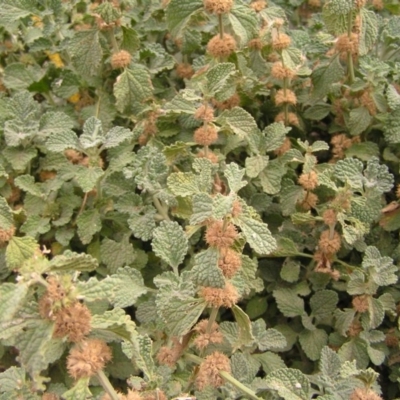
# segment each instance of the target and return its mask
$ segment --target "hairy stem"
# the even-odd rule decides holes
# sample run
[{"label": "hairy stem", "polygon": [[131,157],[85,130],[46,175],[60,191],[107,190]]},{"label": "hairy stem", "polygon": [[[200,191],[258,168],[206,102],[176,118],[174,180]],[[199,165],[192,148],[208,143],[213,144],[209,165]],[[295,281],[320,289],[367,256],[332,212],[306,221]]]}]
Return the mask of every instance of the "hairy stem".
[{"label": "hairy stem", "polygon": [[213,307],[211,311],[211,313],[208,322],[206,330],[207,335],[208,334],[210,334],[212,329],[213,324],[216,320],[216,316],[217,318],[219,308],[217,307]]},{"label": "hairy stem", "polygon": [[119,400],[119,398],[117,394],[106,375],[104,374],[103,370],[99,370],[96,375],[100,382],[103,388],[108,394],[111,398],[113,400]]},{"label": "hairy stem", "polygon": [[220,13],[218,16],[219,30],[220,38],[223,39],[224,35],[224,29],[223,25],[222,16]]}]

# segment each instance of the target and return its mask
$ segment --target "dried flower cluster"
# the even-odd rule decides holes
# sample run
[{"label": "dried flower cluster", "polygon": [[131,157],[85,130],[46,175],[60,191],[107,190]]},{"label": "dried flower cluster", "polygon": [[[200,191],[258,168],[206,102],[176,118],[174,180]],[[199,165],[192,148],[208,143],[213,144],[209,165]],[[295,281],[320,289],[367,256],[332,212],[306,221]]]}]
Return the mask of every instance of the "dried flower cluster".
[{"label": "dried flower cluster", "polygon": [[210,344],[218,344],[223,342],[223,334],[219,330],[219,325],[215,322],[213,323],[209,332],[207,332],[207,328],[209,321],[205,319],[199,321],[193,329],[197,334],[196,338],[194,339],[193,343],[199,350],[203,350]]},{"label": "dried flower cluster", "polygon": [[227,13],[230,11],[233,5],[233,0],[203,0],[204,7],[207,12],[212,13],[219,15]]},{"label": "dried flower cluster", "polygon": [[216,58],[226,58],[236,50],[236,41],[232,35],[226,34],[222,37],[218,34],[211,39],[207,45],[207,50],[210,55]]},{"label": "dried flower cluster", "polygon": [[208,245],[212,247],[223,248],[231,247],[238,236],[237,228],[231,223],[224,223],[224,221],[217,220],[210,223],[207,227],[205,238]]},{"label": "dried flower cluster", "polygon": [[124,50],[120,50],[112,55],[111,60],[111,65],[113,69],[116,69],[125,68],[130,64],[131,60],[131,54],[128,52]]},{"label": "dried flower cluster", "polygon": [[196,385],[199,390],[202,390],[208,386],[212,386],[218,388],[224,383],[223,379],[219,376],[219,371],[224,371],[229,372],[231,371],[229,358],[222,353],[218,352],[214,352],[205,358],[205,360],[201,363],[196,379]]},{"label": "dried flower cluster", "polygon": [[106,363],[112,359],[112,354],[110,349],[105,342],[99,339],[88,339],[77,344],[71,349],[67,359],[67,368],[69,375],[75,379],[90,377],[94,375],[99,371],[104,369]]},{"label": "dried flower cluster", "polygon": [[204,287],[201,288],[199,293],[201,297],[205,299],[209,307],[216,308],[223,307],[227,308],[231,308],[237,303],[239,299],[239,295],[236,288],[229,282],[226,282],[224,288]]},{"label": "dried flower cluster", "polygon": [[216,127],[212,124],[206,124],[196,129],[193,137],[195,142],[200,145],[207,146],[208,146],[214,143],[218,140],[218,133]]}]

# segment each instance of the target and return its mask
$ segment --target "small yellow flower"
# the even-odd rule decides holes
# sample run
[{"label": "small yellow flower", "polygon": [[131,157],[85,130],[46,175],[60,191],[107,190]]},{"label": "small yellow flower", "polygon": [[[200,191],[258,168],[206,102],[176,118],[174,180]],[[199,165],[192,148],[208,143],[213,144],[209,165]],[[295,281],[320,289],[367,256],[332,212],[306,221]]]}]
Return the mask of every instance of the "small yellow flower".
[{"label": "small yellow flower", "polygon": [[78,92],[74,94],[67,99],[70,103],[74,104],[78,103],[79,99],[80,101],[81,96],[79,92]]},{"label": "small yellow flower", "polygon": [[34,16],[31,16],[31,20],[32,20],[34,26],[38,28],[43,28],[44,25],[41,17],[36,15],[32,15]]},{"label": "small yellow flower", "polygon": [[46,52],[50,60],[56,67],[57,68],[63,68],[64,66],[64,64],[61,58],[59,53],[54,53]]}]

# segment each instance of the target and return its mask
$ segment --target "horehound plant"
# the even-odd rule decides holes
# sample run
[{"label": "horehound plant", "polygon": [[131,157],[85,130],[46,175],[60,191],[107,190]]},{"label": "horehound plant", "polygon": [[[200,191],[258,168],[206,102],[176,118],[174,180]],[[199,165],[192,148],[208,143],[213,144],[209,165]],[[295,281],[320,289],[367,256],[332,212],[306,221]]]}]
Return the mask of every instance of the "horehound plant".
[{"label": "horehound plant", "polygon": [[398,320],[400,297],[398,282],[400,211],[399,203],[400,125],[399,22],[398,5],[390,1],[331,0],[283,3],[260,0],[176,0],[50,1],[2,0],[0,14],[0,399],[86,400],[227,399],[269,399],[374,400],[399,398],[400,361]]}]

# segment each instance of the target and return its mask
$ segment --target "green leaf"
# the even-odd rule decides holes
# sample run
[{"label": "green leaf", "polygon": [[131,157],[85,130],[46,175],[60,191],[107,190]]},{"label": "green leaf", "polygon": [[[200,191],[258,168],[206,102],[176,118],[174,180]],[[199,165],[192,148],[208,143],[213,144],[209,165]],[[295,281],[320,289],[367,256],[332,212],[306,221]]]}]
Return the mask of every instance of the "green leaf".
[{"label": "green leaf", "polygon": [[103,51],[99,41],[99,35],[100,31],[96,29],[91,30],[77,31],[72,37],[69,42],[68,50],[72,58],[73,63],[78,73],[84,76],[93,76],[97,75],[101,62],[103,54]]},{"label": "green leaf", "polygon": [[266,167],[259,175],[260,182],[264,192],[271,195],[279,193],[281,189],[281,181],[286,172],[285,168],[280,162],[276,160],[271,160]]},{"label": "green leaf", "polygon": [[98,181],[104,174],[104,171],[99,167],[91,167],[77,166],[75,170],[76,172],[75,179],[78,185],[80,186],[84,193],[88,193],[95,188]]},{"label": "green leaf", "polygon": [[[238,342],[240,343],[240,347],[245,346],[251,345],[254,341],[254,335],[253,337],[252,327],[250,319],[246,313],[242,309],[235,304],[232,309],[238,328]],[[239,346],[233,349],[234,352]]]},{"label": "green leaf", "polygon": [[78,138],[76,133],[71,130],[64,130],[61,132],[57,132],[57,134],[51,135],[48,138],[46,142],[46,147],[49,151],[54,152],[58,152],[56,153],[62,152],[67,149],[72,149],[79,150],[80,146]]},{"label": "green leaf", "polygon": [[383,306],[379,300],[369,296],[368,301],[369,305],[368,310],[368,319],[369,324],[368,324],[370,329],[374,329],[380,326],[382,323],[385,316],[385,312]]},{"label": "green leaf", "polygon": [[251,157],[247,157],[245,161],[246,171],[246,175],[251,178],[256,178],[264,169],[268,164],[269,158],[268,156],[259,155]]},{"label": "green leaf", "polygon": [[66,250],[62,255],[58,255],[52,258],[50,262],[50,270],[55,271],[72,272],[76,271],[89,272],[95,270],[98,266],[98,261],[89,254],[80,253],[76,253],[69,250]]},{"label": "green leaf", "polygon": [[368,270],[373,281],[379,286],[386,286],[391,285],[396,283],[398,278],[397,277],[398,267],[393,264],[393,259],[389,257],[385,256],[382,257],[379,251],[376,247],[372,246],[368,246],[364,253],[364,257],[362,263],[362,267],[367,270]]},{"label": "green leaf", "polygon": [[313,90],[311,97],[311,100],[314,102],[320,100],[330,93],[332,85],[342,79],[344,75],[344,70],[339,61],[339,56],[333,57],[328,65],[323,65],[315,69],[312,74]]},{"label": "green leaf", "polygon": [[315,293],[310,300],[311,314],[318,319],[323,319],[332,315],[336,309],[339,299],[337,293],[331,290],[320,290]]},{"label": "green leaf", "polygon": [[33,13],[37,12],[34,7],[34,3],[29,0],[3,0],[2,5],[0,11],[0,24],[8,28],[13,28],[21,18],[23,18]]},{"label": "green leaf", "polygon": [[286,134],[292,129],[289,127],[285,127],[282,122],[274,122],[266,127],[263,131],[263,133],[265,136],[266,149],[264,151],[269,152],[276,150],[281,147],[284,142],[286,138]]},{"label": "green leaf", "polygon": [[328,2],[323,8],[323,12],[322,14],[327,30],[331,33],[337,36],[341,34],[347,33],[348,25],[348,15],[352,12],[354,7],[352,2],[345,0],[334,0]]},{"label": "green leaf", "polygon": [[298,255],[299,251],[296,245],[293,241],[293,240],[287,237],[282,236],[278,236],[277,238],[276,236],[277,244],[277,249],[272,254],[276,257],[287,257],[294,256]]},{"label": "green leaf", "polygon": [[28,66],[22,63],[12,63],[7,66],[4,70],[4,76],[3,81],[5,86],[9,89],[15,90],[19,90],[28,89],[30,85],[41,80],[45,74],[45,70],[44,70],[37,65],[30,65]]},{"label": "green leaf", "polygon": [[364,132],[370,125],[373,119],[369,113],[368,109],[364,107],[358,107],[350,111],[350,117],[348,123],[348,127],[352,136],[357,136]]},{"label": "green leaf", "polygon": [[188,242],[187,237],[181,226],[176,222],[166,221],[162,221],[159,226],[154,230],[153,235],[152,248],[156,255],[162,259],[175,270],[177,270],[179,265],[181,264],[188,250]]},{"label": "green leaf", "polygon": [[100,253],[101,261],[106,264],[110,272],[115,272],[119,268],[133,263],[136,257],[136,254],[131,243],[129,243],[129,236],[125,235],[121,242],[117,242],[113,240],[106,238],[102,241],[100,248]]},{"label": "green leaf", "polygon": [[339,357],[336,352],[331,349],[327,346],[322,349],[319,364],[319,369],[325,379],[334,380],[339,376],[341,369],[341,362]]},{"label": "green leaf", "polygon": [[4,328],[4,324],[7,322],[12,321],[17,313],[22,307],[24,305],[29,288],[28,284],[14,284],[5,282],[1,284],[0,289],[0,296],[1,300],[0,305],[0,327]]},{"label": "green leaf", "polygon": [[16,186],[28,193],[29,193],[34,196],[41,197],[43,196],[43,193],[39,185],[41,185],[36,183],[35,182],[34,177],[30,175],[20,175],[20,176],[16,178],[14,182]]},{"label": "green leaf", "polygon": [[6,262],[9,269],[12,270],[20,268],[24,262],[30,259],[38,251],[39,247],[37,243],[33,238],[28,236],[24,237],[19,237],[13,236],[8,245],[6,251]]},{"label": "green leaf", "polygon": [[266,376],[264,384],[266,389],[273,390],[277,392],[279,396],[286,400],[307,400],[311,397],[310,388],[310,384],[307,378],[299,370],[288,368],[285,368],[276,370]]},{"label": "green leaf", "polygon": [[114,127],[105,135],[103,147],[107,149],[112,148],[113,148],[126,141],[132,139],[134,135],[132,131],[129,129],[121,127]]},{"label": "green leaf", "polygon": [[93,396],[89,389],[89,382],[90,378],[89,377],[87,378],[82,378],[78,380],[72,388],[62,394],[62,398],[66,400],[85,400]]},{"label": "green leaf", "polygon": [[153,88],[149,72],[142,66],[138,64],[131,64],[129,68],[125,68],[124,72],[120,75],[118,77],[114,86],[114,94],[117,100],[116,105],[118,111],[123,112],[129,105],[136,103],[141,103],[152,98]]},{"label": "green leaf", "polygon": [[50,363],[54,362],[61,357],[65,349],[65,343],[60,339],[53,339],[54,324],[52,322],[39,319],[34,322],[32,327],[20,333],[16,339],[16,346],[19,351],[19,363],[34,377],[38,375],[43,370],[48,367]]},{"label": "green leaf", "polygon": [[363,7],[360,9],[361,25],[361,31],[359,37],[359,52],[360,56],[366,55],[372,48],[374,45],[378,36],[378,29],[379,25],[378,18],[375,12],[367,9]]},{"label": "green leaf", "polygon": [[122,308],[115,308],[100,314],[96,314],[92,316],[91,323],[92,329],[96,336],[97,337],[107,341],[119,341],[122,339],[132,343],[136,339],[137,335],[136,326],[129,315],[128,316]]},{"label": "green leaf", "polygon": [[320,121],[330,114],[332,105],[325,103],[320,102],[322,103],[317,103],[310,107],[306,109],[303,115],[305,119]]},{"label": "green leaf", "polygon": [[237,379],[242,383],[249,385],[254,379],[259,369],[259,363],[248,353],[237,352],[232,355],[230,359],[231,369],[233,377]]},{"label": "green leaf", "polygon": [[225,111],[218,117],[217,122],[221,124],[223,128],[229,129],[241,139],[245,139],[255,133],[260,132],[255,121],[251,114],[250,114],[242,108],[238,107],[235,107],[229,111]]},{"label": "green leaf", "polygon": [[120,46],[121,50],[123,50],[127,51],[132,54],[138,50],[140,46],[140,41],[138,33],[132,28],[125,26],[121,26],[123,39],[122,38],[122,42]]},{"label": "green leaf", "polygon": [[349,148],[345,150],[345,153],[346,157],[350,158],[352,157],[356,157],[363,161],[367,161],[373,157],[378,157],[380,153],[378,145],[375,143],[369,141],[367,142],[355,143]]},{"label": "green leaf", "polygon": [[280,356],[271,352],[264,352],[266,353],[258,354],[254,354],[253,357],[258,361],[259,361],[265,374],[268,374],[273,371],[286,367],[284,362]]},{"label": "green leaf", "polygon": [[191,272],[192,272],[194,279],[195,283],[200,286],[212,287],[219,288],[225,288],[225,279],[223,274],[221,270],[218,266],[219,254],[218,250],[214,248],[208,248],[206,251],[202,251],[195,255],[194,262],[194,266]]},{"label": "green leaf", "polygon": [[29,236],[37,238],[38,235],[44,234],[50,231],[51,227],[50,222],[50,218],[44,218],[38,215],[29,215],[23,225],[21,226],[20,231],[25,233]]},{"label": "green leaf", "polygon": [[38,153],[36,148],[32,147],[26,148],[18,146],[19,147],[6,147],[2,153],[4,157],[10,164],[15,171],[20,172],[24,172],[29,165],[30,162],[36,157]]},{"label": "green leaf", "polygon": [[189,173],[178,172],[176,173],[172,173],[168,176],[167,180],[167,184],[169,189],[174,195],[183,197],[190,196],[200,192],[198,185],[198,177],[193,173]]},{"label": "green leaf", "polygon": [[94,235],[101,230],[102,226],[101,219],[98,209],[89,209],[82,212],[78,217],[76,221],[78,229],[78,235],[81,240],[82,244],[89,244],[92,240]]},{"label": "green leaf", "polygon": [[127,266],[123,268],[118,268],[117,273],[104,279],[112,281],[114,293],[109,300],[115,307],[124,308],[134,305],[139,297],[147,292],[147,289],[144,283],[141,273],[135,269]]},{"label": "green leaf", "polygon": [[364,184],[365,188],[370,189],[377,191],[381,194],[388,192],[392,189],[394,181],[394,177],[389,171],[388,167],[379,163],[379,157],[372,157],[368,162],[366,168],[364,172]]},{"label": "green leaf", "polygon": [[299,341],[302,348],[309,359],[313,361],[316,361],[320,359],[321,352],[323,348],[328,342],[328,334],[324,330],[320,329],[311,330],[304,329],[299,336]]},{"label": "green leaf", "polygon": [[239,218],[235,219],[235,223],[241,228],[242,232],[250,246],[260,255],[267,255],[273,252],[277,247],[276,241],[269,230],[267,224],[254,219],[243,216],[239,216]]},{"label": "green leaf", "polygon": [[[219,63],[207,71],[206,75],[207,79],[207,92],[208,96],[213,97],[217,97],[219,100],[221,95],[225,100],[225,97],[230,97],[231,93],[230,92],[232,84],[232,76],[235,74],[236,70],[235,64],[231,63]],[[224,96],[224,92],[228,92],[228,96]]]},{"label": "green leaf", "polygon": [[273,295],[277,303],[278,308],[283,315],[287,317],[294,318],[292,317],[300,316],[304,314],[304,301],[296,293],[293,289],[285,288],[280,288],[273,291]]},{"label": "green leaf", "polygon": [[200,224],[208,218],[212,216],[213,212],[213,200],[210,195],[204,193],[200,193],[194,195],[192,199],[192,213],[190,217],[190,224],[195,225]]},{"label": "green leaf", "polygon": [[249,42],[254,36],[257,31],[258,22],[257,21],[256,13],[248,7],[242,3],[236,2],[231,9],[229,13],[223,15],[229,22],[235,35],[239,40],[239,47],[243,46]]},{"label": "green leaf", "polygon": [[11,392],[20,388],[22,383],[23,385],[26,380],[26,373],[24,369],[13,366],[5,370],[4,372],[0,373],[0,384],[1,392]]},{"label": "green leaf", "polygon": [[104,136],[101,121],[95,117],[91,117],[85,121],[83,128],[83,133],[79,136],[79,141],[83,149],[89,149],[93,147],[98,147],[103,143],[105,134]]},{"label": "green leaf", "polygon": [[136,365],[142,370],[148,381],[153,380],[153,376],[155,367],[152,354],[153,354],[152,341],[148,335],[139,335],[137,339],[137,350],[134,355],[134,360]]},{"label": "green leaf", "polygon": [[266,329],[266,325],[264,319],[259,319],[252,323],[254,336],[259,349],[260,351],[270,350],[274,351],[281,350],[287,346],[287,342],[286,339],[282,333],[275,329]]},{"label": "green leaf", "polygon": [[224,174],[227,179],[229,187],[231,191],[236,193],[247,184],[247,181],[242,180],[244,176],[245,172],[245,170],[241,168],[235,163],[231,163],[226,166],[226,167],[224,171]]},{"label": "green leaf", "polygon": [[367,345],[365,341],[359,338],[354,338],[349,341],[343,344],[339,349],[338,354],[342,362],[347,361],[351,362],[356,361],[357,368],[363,369],[367,367],[370,361],[367,349]]},{"label": "green leaf", "polygon": [[280,276],[284,281],[292,283],[297,282],[299,278],[300,270],[300,263],[292,259],[288,258],[287,258],[283,264],[281,269]]},{"label": "green leaf", "polygon": [[166,20],[168,29],[172,36],[176,37],[181,35],[182,30],[186,28],[192,16],[195,12],[200,10],[203,6],[202,0],[171,0],[167,7],[166,14]]},{"label": "green leaf", "polygon": [[348,182],[353,189],[358,190],[362,190],[363,174],[362,176],[363,164],[361,161],[354,158],[347,158],[343,160],[339,160],[335,165],[334,170],[335,177],[344,183]]},{"label": "green leaf", "polygon": [[386,140],[389,144],[393,144],[400,143],[400,108],[394,110],[390,113],[389,113],[385,122],[383,131]]},{"label": "green leaf", "polygon": [[14,222],[12,210],[9,206],[7,202],[4,197],[0,197],[0,223],[1,229],[6,230],[8,230],[14,226]]},{"label": "green leaf", "polygon": [[128,221],[129,228],[131,229],[134,236],[143,240],[146,241],[150,240],[153,236],[153,233],[156,227],[155,218],[155,214],[156,214],[155,210],[151,207],[143,210],[146,212],[142,215],[138,213],[136,214],[132,214]]}]

